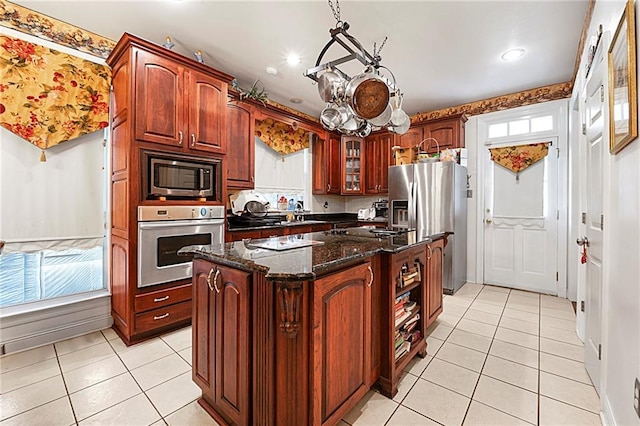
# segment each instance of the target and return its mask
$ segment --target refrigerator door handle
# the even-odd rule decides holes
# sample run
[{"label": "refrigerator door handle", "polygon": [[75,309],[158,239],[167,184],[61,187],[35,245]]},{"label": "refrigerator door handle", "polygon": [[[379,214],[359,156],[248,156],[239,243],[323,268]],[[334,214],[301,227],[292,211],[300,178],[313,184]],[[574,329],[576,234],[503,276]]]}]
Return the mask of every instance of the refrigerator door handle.
[{"label": "refrigerator door handle", "polygon": [[409,185],[408,209],[408,221],[407,226],[408,230],[416,228],[415,219],[416,210],[414,192],[414,182],[410,182]]}]

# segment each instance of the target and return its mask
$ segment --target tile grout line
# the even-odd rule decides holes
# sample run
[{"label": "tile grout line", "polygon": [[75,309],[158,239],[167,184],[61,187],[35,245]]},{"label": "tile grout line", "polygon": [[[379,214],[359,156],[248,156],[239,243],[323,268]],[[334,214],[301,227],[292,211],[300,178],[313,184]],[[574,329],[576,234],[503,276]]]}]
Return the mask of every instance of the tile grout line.
[{"label": "tile grout line", "polygon": [[71,400],[69,391],[63,371],[60,362],[55,344],[53,344],[53,348],[55,355],[56,360],[65,389],[66,395],[69,405],[71,409],[75,424],[77,425],[79,424],[75,409]]},{"label": "tile grout line", "polygon": [[[507,293],[507,300],[502,307],[501,314],[500,312],[498,323],[491,339],[486,355],[479,373],[478,379],[471,394],[469,405],[468,405],[462,420],[462,424],[464,424],[470,408],[471,404],[474,400],[474,396],[476,391],[485,366],[496,334],[506,306],[509,296],[511,293],[511,288]],[[481,292],[485,289],[483,288]],[[497,408],[491,407],[495,409]]]},{"label": "tile grout line", "polygon": [[[388,423],[395,413],[400,405],[406,408],[415,412],[415,410],[413,410],[409,407],[403,404],[402,403],[416,385],[420,379],[427,381],[426,379],[422,379],[422,375],[428,366],[427,365],[420,373],[417,377],[417,379],[398,404],[398,405],[390,417],[387,421]],[[474,297],[471,302],[465,310],[462,316],[458,320],[452,328],[452,330],[447,336],[443,343],[433,355],[431,360],[428,364],[430,364],[436,356],[436,355],[447,340],[457,325],[462,319],[468,310],[471,305],[475,300],[482,290],[480,290]],[[446,298],[450,297],[450,295],[446,295],[446,297],[443,297],[443,305]],[[419,414],[431,420],[435,421],[429,417],[424,415],[425,414]],[[425,336],[425,342],[427,337],[431,337],[430,336]],[[410,374],[407,370],[405,373]],[[435,422],[440,424],[438,421]],[[444,312],[444,305],[443,310]]]}]

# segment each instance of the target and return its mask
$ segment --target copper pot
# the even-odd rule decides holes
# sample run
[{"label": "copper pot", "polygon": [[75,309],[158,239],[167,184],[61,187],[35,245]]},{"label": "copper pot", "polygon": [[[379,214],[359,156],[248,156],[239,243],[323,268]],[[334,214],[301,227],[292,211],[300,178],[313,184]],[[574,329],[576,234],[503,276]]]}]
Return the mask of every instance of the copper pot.
[{"label": "copper pot", "polygon": [[378,76],[374,72],[373,67],[369,66],[362,73],[354,77],[348,84],[346,88],[345,95],[347,101],[352,110],[360,117],[368,120],[380,116],[385,110],[389,103],[390,94],[388,85]]}]

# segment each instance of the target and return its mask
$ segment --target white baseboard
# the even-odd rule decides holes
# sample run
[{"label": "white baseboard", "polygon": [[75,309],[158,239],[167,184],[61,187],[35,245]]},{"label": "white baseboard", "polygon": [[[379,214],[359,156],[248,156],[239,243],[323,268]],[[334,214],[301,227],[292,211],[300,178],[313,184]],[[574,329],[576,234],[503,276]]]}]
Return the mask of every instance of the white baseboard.
[{"label": "white baseboard", "polygon": [[55,306],[17,314],[2,318],[0,322],[0,350],[4,353],[16,352],[48,344],[111,327],[113,320],[111,314],[110,295],[106,292],[99,297],[93,296],[87,300],[82,300],[60,306]]},{"label": "white baseboard", "polygon": [[614,418],[612,409],[608,399],[606,395],[601,395],[601,409],[600,416],[601,422],[603,426],[616,426],[615,418]]}]

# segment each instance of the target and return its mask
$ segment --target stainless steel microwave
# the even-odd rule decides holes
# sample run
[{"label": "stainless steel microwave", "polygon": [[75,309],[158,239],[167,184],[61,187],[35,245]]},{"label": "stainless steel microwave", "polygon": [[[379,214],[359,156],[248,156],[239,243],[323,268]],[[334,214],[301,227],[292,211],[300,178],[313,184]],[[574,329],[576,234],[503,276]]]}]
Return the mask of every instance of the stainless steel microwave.
[{"label": "stainless steel microwave", "polygon": [[221,200],[221,167],[220,160],[215,158],[201,158],[186,156],[162,154],[145,151],[143,155],[143,190],[147,199],[160,197],[173,198],[206,198],[210,200]]}]

